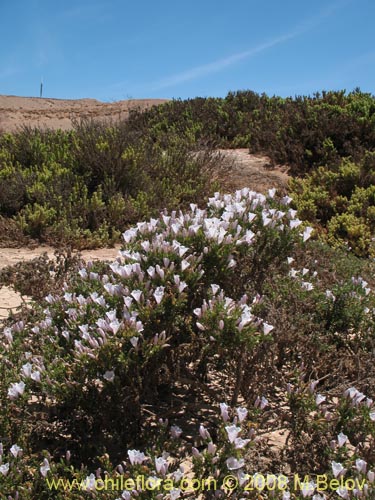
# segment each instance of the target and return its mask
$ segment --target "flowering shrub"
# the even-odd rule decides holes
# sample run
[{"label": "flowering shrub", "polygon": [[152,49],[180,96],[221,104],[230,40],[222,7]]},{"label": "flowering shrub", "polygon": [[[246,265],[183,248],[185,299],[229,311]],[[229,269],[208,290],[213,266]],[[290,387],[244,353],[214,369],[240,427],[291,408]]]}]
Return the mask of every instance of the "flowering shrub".
[{"label": "flowering shrub", "polygon": [[[372,498],[375,488],[375,472],[373,468],[373,437],[375,414],[372,401],[353,387],[347,389],[336,403],[315,392],[317,381],[310,382],[307,394],[301,379],[299,385],[287,387],[290,409],[296,408],[298,399],[306,409],[307,402],[311,415],[306,418],[315,434],[323,433],[327,444],[325,451],[327,468],[322,468],[313,475],[298,471],[293,474],[282,469],[275,472],[260,469],[254,473],[257,455],[265,450],[265,443],[256,427],[269,402],[263,397],[258,399],[250,411],[243,407],[231,408],[225,403],[220,404],[221,417],[217,419],[214,437],[204,424],[200,424],[195,440],[196,446],[185,445],[183,430],[177,426],[169,426],[167,420],[159,420],[159,440],[145,452],[135,449],[128,449],[122,461],[115,466],[106,454],[99,458],[99,466],[93,473],[86,466],[76,470],[71,463],[73,458],[70,450],[57,462],[46,451],[39,464],[36,459],[26,460],[23,448],[16,444],[6,447],[0,444],[0,479],[3,492],[7,494],[17,491],[6,498],[18,498],[19,493],[24,498],[68,498],[75,499],[100,496],[106,499],[129,499],[133,498],[166,500],[182,498],[257,498],[261,494],[265,497],[283,500],[311,497],[315,500],[330,498]],[[341,427],[343,414],[349,411],[362,429],[360,438],[349,437]]]},{"label": "flowering shrub", "polygon": [[[274,475],[263,489],[264,498],[326,498],[311,480],[295,485],[292,474],[319,474],[328,470],[328,478],[345,476],[361,480],[367,473],[368,493],[372,487],[374,415],[372,400],[359,392],[365,384],[371,389],[374,313],[375,307],[371,287],[361,276],[335,282],[327,289],[327,276],[317,263],[305,268],[312,230],[299,220],[289,197],[277,198],[274,189],[267,196],[244,189],[231,195],[214,194],[204,210],[192,204],[187,212],[161,212],[160,217],[140,223],[124,232],[124,248],[114,263],[83,264],[64,284],[61,293],[52,291],[28,318],[6,325],[0,336],[0,434],[1,447],[0,485],[10,498],[82,498],[99,495],[105,498],[227,498],[258,498],[261,478],[253,473]],[[117,492],[98,489],[98,480],[133,479],[137,476],[172,482],[172,489],[147,490],[139,485]],[[348,366],[341,370],[344,385],[355,375],[361,386],[346,393],[334,382],[333,359],[345,359]],[[214,490],[183,491],[186,477],[216,479]],[[51,479],[76,481],[70,491],[51,489]],[[284,432],[287,442],[269,445],[274,432]],[[331,445],[337,435],[346,436],[347,447]],[[352,365],[357,356],[361,358],[364,368]],[[278,484],[274,494],[268,490]]]}]

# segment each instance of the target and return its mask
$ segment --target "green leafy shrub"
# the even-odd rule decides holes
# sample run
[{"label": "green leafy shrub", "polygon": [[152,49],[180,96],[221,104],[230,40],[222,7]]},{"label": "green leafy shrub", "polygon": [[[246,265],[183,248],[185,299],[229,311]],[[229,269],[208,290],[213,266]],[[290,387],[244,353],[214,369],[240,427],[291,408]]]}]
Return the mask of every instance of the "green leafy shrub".
[{"label": "green leafy shrub", "polygon": [[320,234],[328,240],[332,245],[343,245],[348,247],[359,256],[374,256],[374,248],[373,239],[375,235],[374,215],[375,211],[375,190],[372,180],[371,167],[373,160],[373,154],[368,154],[358,165],[346,159],[337,167],[320,167],[303,179],[293,179],[290,184],[291,190],[295,205],[302,217],[310,222],[315,224]]},{"label": "green leafy shrub", "polygon": [[[374,181],[373,146],[375,142],[374,115],[374,96],[356,90],[348,94],[341,92],[325,92],[311,96],[291,98],[270,97],[249,91],[231,92],[224,98],[201,98],[172,101],[143,112],[132,111],[127,121],[106,124],[84,120],[75,124],[74,130],[67,132],[32,129],[25,127],[16,134],[3,134],[0,139],[0,214],[9,217],[23,215],[30,220],[23,225],[25,231],[42,239],[50,238],[58,243],[57,235],[78,246],[110,243],[112,236],[142,217],[156,216],[161,208],[186,207],[188,203],[200,200],[214,191],[210,186],[214,161],[212,157],[192,153],[212,147],[248,147],[252,153],[267,154],[273,163],[289,164],[291,173],[297,175],[311,173],[323,164],[341,169],[339,195],[349,197],[355,185],[369,184]],[[113,210],[108,209],[112,197],[126,205],[125,216],[112,219]],[[330,219],[333,214],[326,213],[330,201],[323,201],[326,195],[315,190],[316,204],[325,204],[316,216]],[[306,199],[304,203],[309,217],[314,217],[314,207]],[[355,166],[363,161],[363,167],[359,176]],[[351,157],[351,162],[345,163],[341,159]],[[98,214],[93,214],[93,207],[98,208]],[[62,231],[62,220],[66,227]]]},{"label": "green leafy shrub", "polygon": [[67,243],[79,248],[112,244],[126,227],[140,218],[158,214],[161,208],[183,207],[208,195],[212,189],[211,173],[214,161],[209,151],[205,154],[193,155],[194,146],[191,136],[179,138],[177,134],[154,141],[149,134],[135,131],[125,122],[111,126],[86,121],[76,125],[76,130],[69,132],[56,132],[25,128],[14,135],[3,135],[0,139],[0,213],[7,217],[13,216],[26,235],[56,244]]},{"label": "green leafy shrub", "polygon": [[298,96],[291,98],[270,97],[265,94],[260,95],[250,91],[231,92],[223,99],[201,98],[172,101],[161,106],[152,108],[143,114],[131,113],[130,122],[137,130],[150,131],[154,138],[176,133],[187,136],[193,129],[196,144],[211,144],[222,147],[249,147],[251,152],[267,154],[274,163],[290,165],[292,174],[306,173],[321,165],[330,164],[338,164],[342,158],[350,156],[356,161],[363,157],[365,151],[373,151],[375,136],[374,121],[375,105],[374,96],[356,89],[352,92],[336,91],[317,93],[311,96]]}]

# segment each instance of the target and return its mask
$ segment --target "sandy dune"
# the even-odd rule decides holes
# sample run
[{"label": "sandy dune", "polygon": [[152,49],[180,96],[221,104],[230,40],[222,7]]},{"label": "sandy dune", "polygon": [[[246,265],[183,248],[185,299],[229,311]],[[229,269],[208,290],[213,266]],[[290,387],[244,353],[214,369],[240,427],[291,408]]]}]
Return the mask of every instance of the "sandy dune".
[{"label": "sandy dune", "polygon": [[78,119],[83,117],[104,120],[110,120],[123,119],[127,117],[131,109],[136,109],[143,110],[155,105],[165,103],[166,99],[142,99],[126,100],[109,103],[104,103],[94,99],[86,99],[70,100],[46,98],[9,96],[0,95],[0,130],[7,131],[13,131],[23,125],[44,127],[54,129],[61,129],[66,130],[72,128],[72,120]]}]

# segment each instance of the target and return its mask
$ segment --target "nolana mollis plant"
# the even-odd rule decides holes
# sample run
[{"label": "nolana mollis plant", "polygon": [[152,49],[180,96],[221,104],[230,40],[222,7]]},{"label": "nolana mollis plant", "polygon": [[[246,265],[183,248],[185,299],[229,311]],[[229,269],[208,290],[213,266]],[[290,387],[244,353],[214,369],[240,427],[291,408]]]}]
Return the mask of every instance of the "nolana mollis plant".
[{"label": "nolana mollis plant", "polygon": [[[308,383],[302,367],[298,373],[292,370],[289,384],[277,388],[294,419],[287,427],[291,442],[296,441],[297,429],[308,432],[312,429],[332,438],[325,449],[324,463],[332,465],[326,475],[327,489],[312,478],[295,478],[279,467],[276,475],[262,475],[268,468],[258,460],[268,438],[262,435],[274,425],[276,410],[262,394],[243,405],[244,375],[256,348],[269,346],[278,328],[261,317],[260,293],[269,268],[276,263],[292,262],[289,256],[296,244],[304,245],[313,231],[298,219],[296,211],[289,208],[290,197],[276,199],[274,189],[267,196],[244,189],[232,195],[214,194],[203,211],[193,204],[188,212],[163,212],[159,218],[139,223],[124,233],[124,249],[112,264],[88,264],[64,285],[61,294],[50,294],[29,318],[6,326],[1,333],[0,402],[0,485],[3,498],[154,498],[160,499],[195,498],[298,498],[311,497],[315,500],[332,497],[353,498],[371,495],[374,459],[372,452],[375,416],[371,400],[354,388],[329,403],[329,398],[315,393],[318,382]],[[196,438],[159,415],[163,412],[182,420],[173,406],[178,406],[177,391],[191,413],[193,407],[199,421]],[[301,288],[304,294],[314,289],[313,284],[302,279]],[[225,400],[219,401],[224,391],[215,390],[215,380],[225,384]],[[342,482],[337,486],[328,481],[344,477],[353,480],[355,484]],[[202,396],[201,410],[193,400],[198,394]],[[208,415],[201,412],[207,404],[207,394],[210,398]],[[215,403],[220,406],[220,416],[214,411]],[[209,488],[203,480],[213,481]]]}]

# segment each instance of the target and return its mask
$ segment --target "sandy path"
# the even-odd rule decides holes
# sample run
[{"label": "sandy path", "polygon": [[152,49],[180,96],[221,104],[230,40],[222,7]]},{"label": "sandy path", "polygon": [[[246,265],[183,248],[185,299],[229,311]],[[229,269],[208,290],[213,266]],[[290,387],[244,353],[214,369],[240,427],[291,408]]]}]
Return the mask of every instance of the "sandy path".
[{"label": "sandy path", "polygon": [[[23,261],[28,261],[41,255],[46,251],[49,258],[53,258],[55,250],[53,247],[47,246],[40,246],[32,249],[26,248],[0,248],[0,269],[17,263]],[[102,248],[94,250],[83,250],[80,252],[84,260],[88,261],[91,260],[114,260],[117,256],[120,246],[119,244],[114,248]]]},{"label": "sandy path", "polygon": [[[267,157],[263,155],[250,154],[248,149],[242,148],[238,149],[219,149],[216,154],[224,156],[224,168],[228,168],[228,172],[225,178],[225,185],[230,192],[244,187],[248,187],[256,191],[265,192],[269,189],[274,187],[282,190],[286,189],[288,182],[290,178],[287,173],[288,168],[284,166],[271,166],[271,160]],[[217,175],[220,177],[220,170]]]},{"label": "sandy path", "polygon": [[[33,249],[25,248],[0,248],[0,269],[17,263],[23,261],[28,261],[41,255],[46,251],[50,258],[53,258],[55,249],[47,246],[41,246]],[[0,318],[6,318],[10,312],[15,310],[22,302],[21,295],[8,287],[0,287]],[[112,261],[117,257],[120,246],[119,244],[114,248],[105,248],[94,250],[84,250],[80,252],[84,260],[88,261],[99,260],[107,260]],[[27,297],[23,299],[27,301]]]}]

